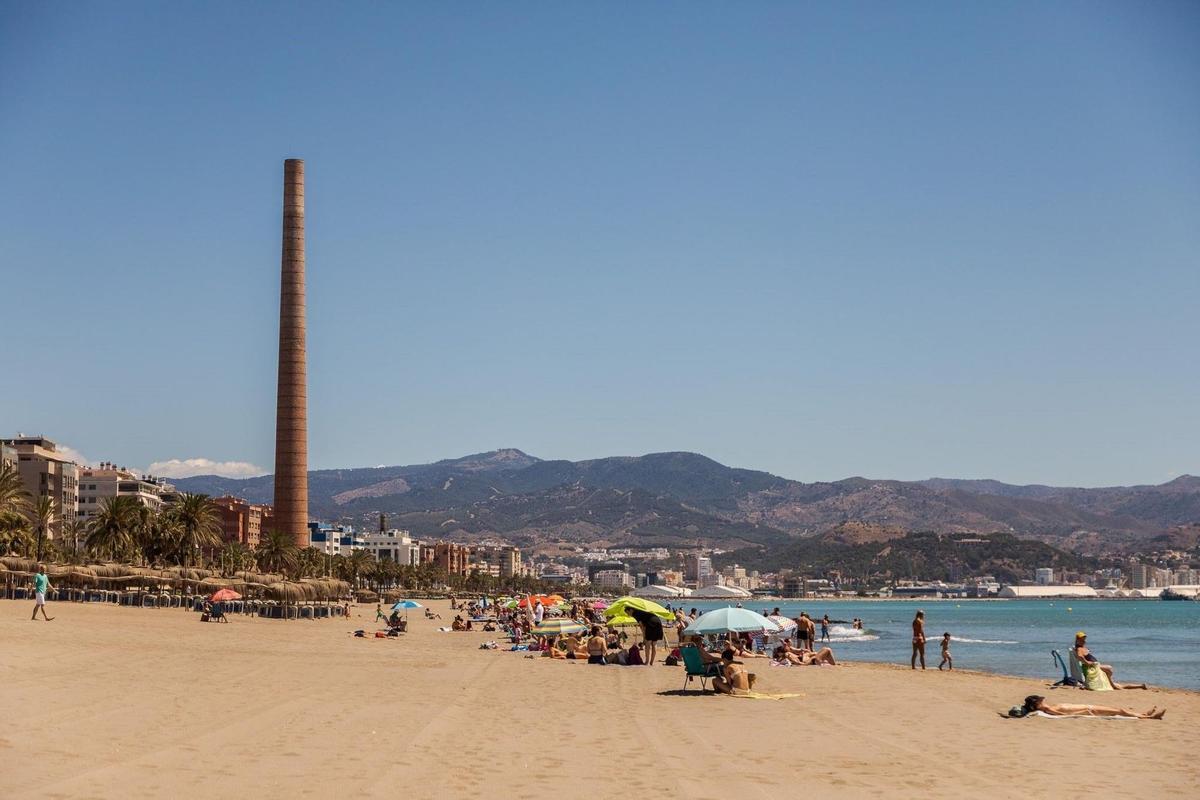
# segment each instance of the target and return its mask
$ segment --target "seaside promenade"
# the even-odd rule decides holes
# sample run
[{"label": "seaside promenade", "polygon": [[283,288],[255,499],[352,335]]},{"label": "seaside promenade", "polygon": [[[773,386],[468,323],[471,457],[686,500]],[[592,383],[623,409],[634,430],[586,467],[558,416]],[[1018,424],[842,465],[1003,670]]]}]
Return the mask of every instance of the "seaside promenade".
[{"label": "seaside promenade", "polygon": [[[827,797],[962,797],[965,789],[992,797],[1189,796],[1200,781],[1193,753],[1200,694],[1172,689],[1087,696],[1076,690],[1046,690],[1047,682],[959,671],[952,674],[850,662],[839,668],[778,668],[750,660],[762,691],[804,695],[777,701],[681,693],[682,668],[600,667],[477,648],[495,634],[436,632],[453,617],[444,601],[429,604],[444,617],[435,623],[414,612],[406,635],[397,640],[355,639],[352,628],[373,629],[374,607],[357,606],[350,621],[288,622],[236,617],[230,625],[201,624],[193,612],[51,603],[52,623],[29,621],[29,602],[0,601],[0,704],[7,724],[0,731],[0,796],[7,798],[212,797],[217,796],[523,798],[559,797],[567,786],[599,786],[598,795],[689,798]],[[1004,719],[998,714],[1035,692],[1059,702],[1097,702],[1169,709],[1162,722],[1088,719]]]}]

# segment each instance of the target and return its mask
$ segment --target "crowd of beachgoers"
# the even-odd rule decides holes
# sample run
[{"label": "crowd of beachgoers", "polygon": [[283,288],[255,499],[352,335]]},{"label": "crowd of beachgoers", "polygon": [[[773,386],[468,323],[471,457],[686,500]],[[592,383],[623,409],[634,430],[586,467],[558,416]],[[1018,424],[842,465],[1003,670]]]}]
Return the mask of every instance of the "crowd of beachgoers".
[{"label": "crowd of beachgoers", "polygon": [[[695,608],[663,606],[642,598],[625,597],[610,601],[598,598],[569,600],[557,595],[450,600],[455,619],[439,628],[447,632],[479,631],[499,635],[481,644],[479,648],[523,653],[525,657],[584,662],[593,665],[653,666],[657,663],[683,667],[688,675],[711,683],[713,693],[754,696],[759,676],[753,665],[838,667],[841,663],[831,647],[821,643],[830,640],[831,619],[826,614],[817,619],[802,611],[796,619],[782,616],[779,608],[759,613],[738,606],[701,613]],[[1103,663],[1088,649],[1086,632],[1079,631],[1066,657],[1063,679],[1053,685],[1100,691],[1147,688],[1145,684],[1119,684],[1113,677],[1113,666]],[[1080,716],[1161,719],[1166,711],[1156,707],[1146,711],[1095,704],[1051,703],[1043,696],[1031,695],[1009,710],[1006,716]],[[910,669],[926,669],[925,611],[915,612]],[[948,631],[939,637],[940,655],[939,670],[953,670],[952,637]],[[864,630],[864,621],[855,617],[851,624],[855,630]],[[380,607],[376,617],[387,619]],[[438,617],[426,608],[426,617]],[[398,608],[390,619],[394,625]]]},{"label": "crowd of beachgoers", "polygon": [[[738,605],[702,613],[630,596],[610,601],[600,598],[567,599],[559,595],[527,595],[520,597],[480,597],[462,601],[449,598],[454,617],[446,625],[439,614],[412,599],[398,601],[387,612],[377,604],[375,622],[385,626],[375,637],[397,637],[407,630],[409,611],[420,609],[446,633],[478,631],[498,635],[480,645],[481,649],[520,652],[528,658],[545,658],[607,666],[683,666],[688,679],[699,678],[703,691],[710,680],[714,693],[753,696],[759,674],[750,670],[755,663],[783,667],[801,666],[838,667],[840,662],[831,647],[821,643],[830,640],[830,619],[827,614],[817,619],[802,611],[796,619],[783,616],[778,608],[757,613]],[[1112,666],[1101,662],[1088,648],[1086,632],[1079,631],[1063,662],[1063,679],[1054,684],[1098,691],[1148,688],[1145,684],[1118,683]],[[1161,719],[1165,711],[1155,708],[1144,712],[1098,705],[1048,703],[1044,696],[1032,695],[1009,710],[1008,716],[1124,716],[1142,719]],[[51,620],[45,609],[50,586],[46,568],[40,564],[32,579],[35,599],[32,619]],[[912,669],[925,669],[925,613],[917,611],[912,623]],[[224,622],[223,602],[238,595],[227,587],[219,589],[203,600],[202,620]],[[941,660],[937,669],[953,669],[950,632],[940,637]],[[852,620],[853,629],[863,630],[863,619]],[[353,635],[365,638],[367,631],[359,629]],[[349,617],[349,605],[337,609]]]}]

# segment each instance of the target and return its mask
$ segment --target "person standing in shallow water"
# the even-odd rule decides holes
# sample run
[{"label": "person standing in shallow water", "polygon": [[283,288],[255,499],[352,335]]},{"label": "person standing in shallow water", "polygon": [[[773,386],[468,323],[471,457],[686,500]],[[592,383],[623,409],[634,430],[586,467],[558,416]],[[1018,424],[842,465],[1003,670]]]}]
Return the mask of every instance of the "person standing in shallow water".
[{"label": "person standing in shallow water", "polygon": [[919,657],[922,670],[926,669],[925,656],[925,647],[924,614],[923,610],[918,610],[912,624],[913,633],[912,636],[912,647],[911,668],[915,670],[918,657]]},{"label": "person standing in shallow water", "polygon": [[941,670],[945,667],[952,670],[952,657],[950,651],[951,633],[945,632],[941,642],[941,661],[937,669]]}]

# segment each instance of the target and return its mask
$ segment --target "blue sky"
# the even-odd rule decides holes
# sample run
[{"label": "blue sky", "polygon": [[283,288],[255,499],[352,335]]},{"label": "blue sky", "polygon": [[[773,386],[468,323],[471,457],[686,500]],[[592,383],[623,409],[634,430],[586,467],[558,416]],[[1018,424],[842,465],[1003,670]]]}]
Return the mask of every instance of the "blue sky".
[{"label": "blue sky", "polygon": [[0,298],[7,344],[0,384],[0,429],[49,434],[87,457],[140,466],[185,459],[272,465],[282,159],[307,159],[311,465],[318,468],[421,462],[509,445],[549,459],[685,450],[799,479],[965,477],[1081,485],[1160,482],[1200,468],[1200,146],[1200,7],[1193,3],[710,3],[588,4],[1,3],[0,23]]}]

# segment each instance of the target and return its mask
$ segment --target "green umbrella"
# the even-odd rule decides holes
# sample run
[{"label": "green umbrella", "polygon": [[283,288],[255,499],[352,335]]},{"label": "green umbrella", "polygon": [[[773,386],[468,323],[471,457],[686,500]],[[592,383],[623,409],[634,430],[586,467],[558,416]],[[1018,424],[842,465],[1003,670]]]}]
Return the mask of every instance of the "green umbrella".
[{"label": "green umbrella", "polygon": [[627,596],[614,601],[603,613],[605,617],[610,620],[617,617],[630,617],[625,609],[635,609],[653,614],[668,622],[675,619],[674,614],[658,604],[643,598]]}]

